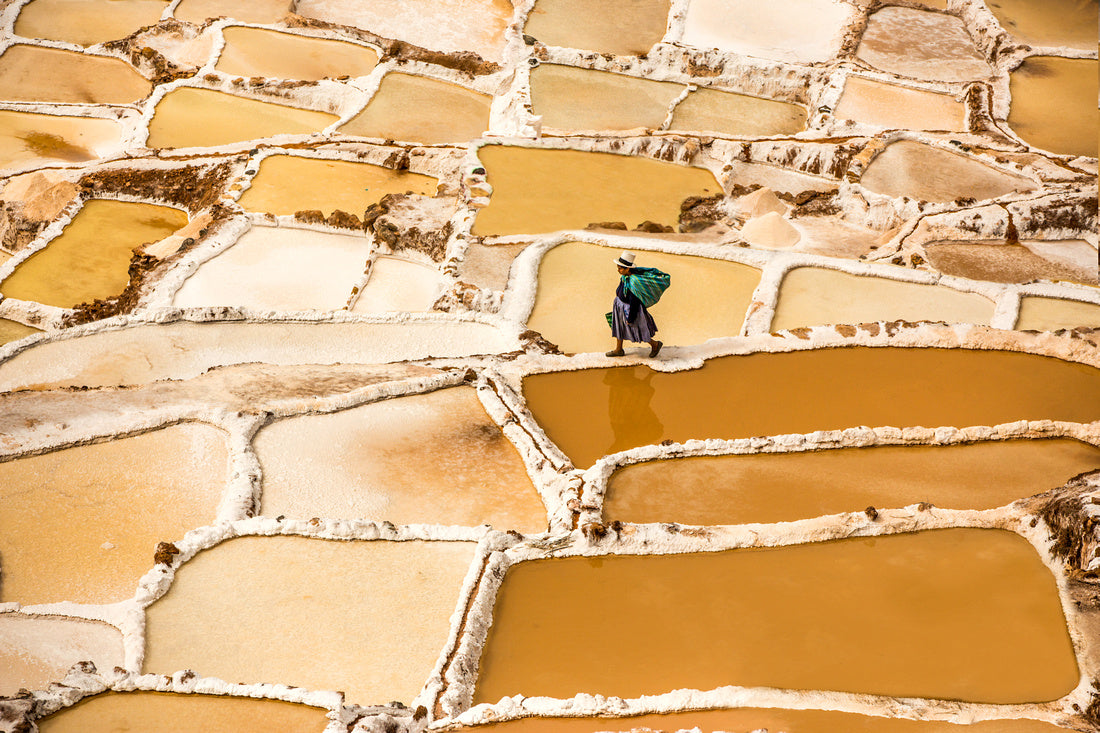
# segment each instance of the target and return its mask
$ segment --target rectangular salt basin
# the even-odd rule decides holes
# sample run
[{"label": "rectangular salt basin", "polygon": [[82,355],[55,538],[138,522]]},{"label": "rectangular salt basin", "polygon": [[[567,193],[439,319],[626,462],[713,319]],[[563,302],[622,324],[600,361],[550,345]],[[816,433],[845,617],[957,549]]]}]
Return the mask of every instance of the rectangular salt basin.
[{"label": "rectangular salt basin", "polygon": [[[88,200],[63,232],[42,249],[19,264],[13,273],[0,283],[0,291],[6,296],[65,308],[120,295],[130,281],[129,268],[134,250],[146,243],[159,241],[185,225],[189,219],[185,211],[165,206],[100,199]],[[58,278],[58,272],[66,272],[65,278]]]},{"label": "rectangular salt basin", "polygon": [[793,134],[806,128],[807,110],[797,105],[768,99],[704,88],[691,93],[676,106],[669,129],[676,130],[705,131],[738,136],[763,136]]},{"label": "rectangular salt basin", "polygon": [[261,429],[253,442],[263,470],[262,513],[267,516],[364,518],[398,524],[425,523],[472,526],[489,524],[497,528],[539,533],[547,527],[546,511],[517,451],[485,411],[472,388],[456,387],[423,394],[394,398],[331,414],[313,415],[275,422]]},{"label": "rectangular salt basin", "polygon": [[294,0],[181,0],[173,14],[176,19],[200,25],[207,19],[223,16],[237,20],[244,23],[273,24],[280,22],[293,10]]},{"label": "rectangular salt basin", "polygon": [[672,102],[686,88],[682,85],[554,64],[542,64],[531,71],[531,99],[534,114],[542,117],[543,127],[570,130],[622,130],[640,127],[656,129],[662,125]]},{"label": "rectangular salt basin", "polygon": [[435,357],[507,352],[519,347],[516,340],[492,326],[474,322],[428,321],[399,323],[317,323],[269,322],[263,323],[221,322],[199,323],[182,322],[159,325],[143,325],[42,344],[23,351],[0,364],[0,392],[20,388],[46,389],[67,386],[108,386],[141,384],[164,379],[184,379],[196,376],[212,367],[253,362],[287,365],[348,363],[379,364]]},{"label": "rectangular salt basin", "polygon": [[426,265],[393,257],[379,257],[373,262],[368,280],[351,310],[355,313],[424,312],[430,311],[440,294],[441,279],[439,271]]},{"label": "rectangular salt basin", "polygon": [[964,104],[950,95],[908,88],[848,75],[834,114],[838,118],[889,128],[923,130],[964,131],[966,127],[966,112]]},{"label": "rectangular salt basin", "polygon": [[96,159],[120,147],[121,128],[117,121],[107,119],[73,116],[58,116],[3,110],[0,114],[0,167],[11,167],[16,163],[47,161],[81,162]]},{"label": "rectangular salt basin", "polygon": [[109,692],[87,698],[38,721],[39,733],[119,733],[124,730],[139,733],[213,733],[217,731],[232,731],[236,733],[323,733],[328,722],[325,709],[272,700],[197,694],[179,694],[148,692],[113,693]]},{"label": "rectangular salt basin", "polygon": [[506,43],[505,30],[513,18],[514,8],[510,0],[369,0],[298,0],[293,11],[300,15],[367,30],[388,38],[398,39],[430,49],[444,51],[472,51],[490,61],[500,61]]},{"label": "rectangular salt basin", "polygon": [[339,128],[339,132],[348,135],[423,143],[462,143],[481,137],[489,125],[491,97],[455,84],[417,75],[392,72],[385,76],[365,109]]},{"label": "rectangular salt basin", "polygon": [[[774,354],[760,353],[711,359],[702,369],[664,374],[639,366],[536,374],[524,378],[523,389],[529,408],[549,437],[580,467],[588,467],[603,455],[666,440],[721,438],[727,439],[842,429],[863,426],[923,427],[993,425],[1018,421],[1047,419],[1086,423],[1096,420],[1100,411],[1100,369],[1033,354],[987,350],[847,347]],[[868,389],[868,374],[880,381],[881,389]]]},{"label": "rectangular salt basin", "polygon": [[923,502],[950,509],[990,509],[1052,489],[1079,474],[1100,469],[1100,448],[1070,439],[993,442],[940,446],[881,446],[794,453],[695,457],[647,462],[619,468],[609,479],[603,510],[604,519],[639,523],[666,522],[696,525],[784,522],[843,512],[861,511],[866,507],[900,507]]},{"label": "rectangular salt basin", "polygon": [[1059,154],[1097,157],[1097,131],[1100,114],[1093,102],[1097,97],[1100,85],[1097,60],[1034,56],[1027,59],[1010,74],[1011,106],[1007,121],[1012,130],[1031,146]]},{"label": "rectangular salt basin", "polygon": [[1100,305],[1078,301],[1029,296],[1021,299],[1019,315],[1016,328],[1020,330],[1041,330],[1052,331],[1065,328],[1087,327],[1100,329]]},{"label": "rectangular salt basin", "polygon": [[728,52],[782,61],[807,62],[826,61],[838,53],[847,25],[857,11],[844,3],[827,0],[770,0],[766,4],[751,0],[693,0],[688,7],[682,43],[704,49],[714,48]]},{"label": "rectangular salt basin", "polygon": [[306,134],[322,130],[338,120],[337,115],[251,99],[204,89],[181,87],[168,92],[158,103],[149,125],[149,133],[146,145],[151,148],[176,148],[217,146],[283,134]]},{"label": "rectangular salt basin", "polygon": [[584,557],[524,562],[510,567],[500,589],[474,695],[475,704],[517,694],[567,699],[581,692],[629,698],[684,688],[706,690],[726,685],[825,690],[904,697],[943,698],[988,703],[1018,703],[1054,700],[1073,690],[1080,676],[1054,578],[1025,539],[1002,530],[951,529],[782,547],[681,555]]},{"label": "rectangular salt basin", "polygon": [[20,11],[15,23],[14,32],[17,36],[63,41],[83,46],[89,46],[106,41],[124,38],[140,28],[157,23],[168,4],[165,0],[30,0]]},{"label": "rectangular salt basin", "polygon": [[213,676],[232,681],[279,683],[312,689],[345,691],[348,704],[385,704],[393,699],[409,704],[425,684],[447,640],[459,593],[476,551],[476,542],[443,542],[335,541],[298,537],[237,537],[202,552],[178,570],[170,591],[147,609],[145,671],[164,673],[190,668],[200,676]]},{"label": "rectangular salt basin", "polygon": [[993,315],[994,301],[976,294],[960,292],[943,286],[906,282],[883,278],[855,275],[825,268],[800,267],[787,272],[780,285],[777,303],[770,328],[772,332],[797,327],[830,324],[853,324],[900,320],[916,321],[921,320],[957,323],[988,324]]},{"label": "rectangular salt basin", "polygon": [[544,233],[564,229],[582,229],[592,222],[623,221],[630,229],[647,220],[670,226],[677,225],[682,200],[690,196],[703,196],[721,193],[721,186],[710,171],[656,160],[605,153],[488,145],[479,149],[478,155],[488,172],[487,179],[494,190],[488,207],[479,212],[471,233],[482,236]]},{"label": "rectangular salt basin", "polygon": [[997,198],[1009,193],[1031,191],[1036,185],[1028,179],[1002,172],[977,161],[943,149],[911,141],[904,140],[890,144],[870,162],[859,183],[872,191],[897,198],[904,196],[930,202],[951,202],[961,197],[982,200]]},{"label": "rectangular salt basin", "polygon": [[619,55],[644,55],[657,43],[661,41],[665,33],[670,9],[670,0],[604,0],[594,3],[589,0],[537,0],[528,15],[523,32],[547,45],[590,50]]},{"label": "rectangular salt basin", "polygon": [[434,196],[438,185],[436,178],[406,171],[400,171],[372,164],[288,155],[273,155],[263,159],[247,190],[241,196],[238,203],[247,210],[270,213],[276,215],[292,215],[298,211],[320,210],[326,217],[339,210],[361,217],[366,209],[388,194],[401,194],[411,192]]},{"label": "rectangular salt basin", "polygon": [[104,623],[59,616],[34,616],[12,613],[0,614],[0,697],[15,696],[21,688],[31,690],[49,690],[50,683],[61,681],[72,666],[82,661],[92,661],[99,670],[107,671],[125,663],[122,637],[117,628]]},{"label": "rectangular salt basin", "polygon": [[222,430],[202,423],[183,423],[142,434],[0,462],[0,549],[4,562],[0,602],[16,601],[25,605],[50,602],[113,603],[133,597],[139,580],[153,565],[153,554],[158,542],[180,539],[188,530],[213,523],[228,474],[227,436]]},{"label": "rectangular salt basin", "polygon": [[[613,262],[622,251],[581,242],[569,242],[550,249],[539,264],[537,296],[527,325],[567,352],[604,352],[614,345],[604,314],[610,311],[620,279]],[[755,288],[759,283],[761,271],[742,264],[681,255],[645,251],[636,253],[638,266],[656,267],[672,275],[672,285],[651,311],[659,329],[658,338],[669,344],[683,345],[700,343],[710,338],[738,335]]]},{"label": "rectangular salt basin", "polygon": [[362,232],[339,234],[306,230],[255,226],[239,238],[233,245],[202,265],[186,281],[174,297],[173,304],[178,307],[198,307],[228,305],[275,311],[326,310],[332,311],[344,308],[352,288],[362,275],[372,245]]},{"label": "rectangular salt basin", "polygon": [[0,57],[0,100],[16,101],[90,104],[125,104],[146,98],[153,86],[130,65],[116,58],[91,55],[66,50],[20,44],[9,46]]},{"label": "rectangular salt basin", "polygon": [[370,73],[378,61],[378,53],[371,48],[352,43],[298,35],[257,28],[235,26],[224,28],[225,46],[214,69],[229,75],[252,77],[256,76],[313,81],[343,76],[360,77]]}]

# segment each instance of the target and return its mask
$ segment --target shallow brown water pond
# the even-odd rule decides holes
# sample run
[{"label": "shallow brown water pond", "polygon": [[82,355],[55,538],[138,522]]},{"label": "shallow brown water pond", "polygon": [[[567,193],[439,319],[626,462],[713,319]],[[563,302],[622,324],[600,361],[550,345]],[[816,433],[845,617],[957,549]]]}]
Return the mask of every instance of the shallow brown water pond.
[{"label": "shallow brown water pond", "polygon": [[78,53],[73,51],[26,45],[12,45],[0,57],[0,99],[13,101],[102,104],[125,104],[142,99],[150,93],[153,86],[132,67],[119,59]]},{"label": "shallow brown water pond", "polygon": [[606,519],[639,523],[668,522],[696,525],[784,522],[873,507],[899,507],[921,502],[952,509],[991,509],[1056,487],[1079,473],[1100,469],[1100,449],[1071,439],[1048,440],[993,442],[945,446],[887,446],[827,450],[802,453],[739,455],[682,458],[636,464],[619,469],[609,479],[603,514]]},{"label": "shallow brown water pond", "polygon": [[602,0],[598,4],[586,0],[537,0],[529,15],[524,31],[546,45],[585,49],[620,55],[643,55],[665,35],[670,5],[669,0]]},{"label": "shallow brown water pond", "polygon": [[1032,146],[1059,154],[1097,157],[1097,127],[1100,116],[1095,103],[1098,95],[1098,62],[1094,59],[1071,59],[1037,56],[1026,59],[1010,76],[1011,109],[1007,121],[1012,130]]},{"label": "shallow brown water pond", "polygon": [[145,692],[107,693],[85,699],[73,706],[37,721],[40,733],[121,733],[128,730],[137,733],[212,733],[218,731],[233,731],[237,733],[321,733],[328,722],[325,709],[273,700],[194,694],[180,694]]},{"label": "shallow brown water pond", "polygon": [[[1043,356],[1003,351],[850,347],[778,354],[761,353],[712,359],[702,369],[663,374],[640,366],[547,373],[525,377],[523,390],[533,415],[549,436],[579,467],[589,466],[602,455],[668,439],[741,438],[865,426],[947,426],[994,425],[1025,419],[1047,419],[1090,423],[1100,415],[1100,369]],[[867,374],[883,381],[879,389],[867,389]]]},{"label": "shallow brown water pond", "polygon": [[908,697],[944,698],[996,703],[1033,702],[1057,699],[1077,686],[1079,673],[1054,579],[1030,544],[1016,534],[998,530],[953,529],[774,548],[680,555],[583,557],[525,562],[510,568],[500,589],[473,702],[491,702],[516,694],[569,698],[579,692],[630,697],[688,688],[705,690],[727,685],[830,690]]}]

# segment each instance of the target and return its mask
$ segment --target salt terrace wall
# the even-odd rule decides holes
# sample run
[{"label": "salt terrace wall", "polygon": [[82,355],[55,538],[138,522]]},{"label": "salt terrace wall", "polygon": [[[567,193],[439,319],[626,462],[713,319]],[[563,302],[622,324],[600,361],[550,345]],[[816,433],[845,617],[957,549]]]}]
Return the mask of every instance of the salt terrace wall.
[{"label": "salt terrace wall", "polygon": [[[239,730],[271,700],[313,710],[325,731],[444,730],[588,720],[592,731],[647,725],[689,726],[701,711],[837,711],[871,726],[906,720],[984,730],[1093,730],[1100,722],[1100,508],[1098,390],[1096,71],[1095,3],[1054,2],[1046,16],[977,0],[809,0],[743,1],[409,0],[372,6],[334,0],[209,3],[205,0],[3,0],[0,13],[0,655],[14,671],[0,676],[0,730],[58,730],[102,700],[158,708],[153,692],[257,702],[205,725]],[[554,698],[536,683],[496,700],[479,697],[509,593],[509,569],[565,558],[682,557],[880,537],[928,537],[939,531],[1012,532],[1033,549],[1076,670],[1053,698],[972,699],[744,684],[732,678],[709,690],[680,685],[626,698],[594,689]],[[608,487],[624,468],[711,457],[827,454],[884,448],[1049,445],[1081,445],[1079,476],[1053,476],[1000,508],[947,508],[900,500],[792,521],[710,525],[622,521],[607,512]],[[1005,421],[958,418],[951,424],[828,424],[829,388],[808,396],[809,430],[775,434],[667,433],[651,404],[656,376],[707,377],[724,364],[760,357],[906,353],[959,355],[981,373],[949,377],[1007,410]],[[325,497],[335,516],[270,516],[263,499],[279,468],[264,463],[257,435],[300,419],[304,474],[356,476],[356,463],[411,464],[401,487],[359,477]],[[616,284],[611,261],[627,250],[672,272],[672,291],[652,310],[669,343],[605,357],[604,311]],[[107,261],[96,240],[70,244],[101,201],[165,206],[188,223]],[[418,499],[416,481],[480,474],[478,490],[536,507],[527,532],[499,524],[491,498]],[[559,377],[565,430],[610,432],[641,424],[637,440],[592,447],[592,460],[571,453],[533,383]],[[348,451],[309,431],[315,417],[352,415],[395,437],[387,446]],[[983,380],[983,357],[1031,359],[1051,381],[1004,394]],[[303,601],[278,593],[297,582],[337,600],[298,607],[286,641],[263,638],[263,614]],[[187,578],[231,588],[238,561],[270,576],[254,609],[232,590],[205,601]],[[710,383],[713,406],[749,390],[779,403],[801,377],[774,374],[748,384]],[[900,403],[906,377],[853,369],[824,377]],[[281,548],[325,548],[330,565],[292,572],[262,561],[278,537]],[[210,482],[215,488],[194,519],[171,524],[172,494]],[[199,619],[219,609],[229,659],[204,649]],[[173,471],[158,487],[128,448],[138,437]],[[78,303],[55,298],[50,288],[70,280],[117,283]],[[29,551],[36,531],[84,556],[63,574],[49,570],[67,554]],[[468,417],[437,411],[413,398],[442,393],[471,395]],[[170,522],[125,568],[109,570],[156,518]],[[272,672],[235,667],[233,657],[259,659],[310,658]],[[65,244],[73,250],[23,292],[19,283]],[[1062,396],[1012,414],[1013,399],[1052,388]],[[386,492],[401,492],[412,522],[387,515]],[[349,655],[341,643],[370,629],[378,645]],[[96,236],[113,242],[127,225],[120,216]],[[698,337],[675,339],[679,322],[698,321]],[[908,397],[935,406],[948,385]],[[100,455],[122,456],[128,467],[102,468]],[[112,479],[90,487],[80,479],[103,469]],[[528,480],[487,464],[490,452]],[[617,374],[631,384],[621,393],[603,375]],[[205,435],[182,448],[167,435]],[[583,605],[569,639],[588,628]],[[311,555],[287,549],[287,566]],[[1060,98],[1045,114],[1034,99]],[[55,461],[61,483],[40,471]],[[898,633],[878,644],[915,643]]]}]

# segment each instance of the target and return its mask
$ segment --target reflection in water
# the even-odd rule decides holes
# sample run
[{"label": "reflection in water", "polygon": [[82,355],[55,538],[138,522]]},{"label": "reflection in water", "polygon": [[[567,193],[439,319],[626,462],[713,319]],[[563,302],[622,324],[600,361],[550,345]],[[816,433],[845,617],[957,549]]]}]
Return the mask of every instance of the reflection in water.
[{"label": "reflection in water", "polygon": [[[636,367],[628,369],[613,369],[606,372],[602,382],[608,386],[608,416],[615,438],[606,452],[610,454],[642,444],[656,443],[663,437],[664,428],[650,404],[656,390],[651,384],[655,372],[643,367]],[[640,369],[646,374],[641,379],[636,375]]]}]

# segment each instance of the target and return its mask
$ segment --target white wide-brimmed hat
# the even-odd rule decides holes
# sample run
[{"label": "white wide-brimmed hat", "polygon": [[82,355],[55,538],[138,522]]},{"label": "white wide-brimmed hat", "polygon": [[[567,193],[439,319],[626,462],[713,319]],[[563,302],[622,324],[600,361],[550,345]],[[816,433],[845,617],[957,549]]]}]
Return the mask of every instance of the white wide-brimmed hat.
[{"label": "white wide-brimmed hat", "polygon": [[615,264],[619,267],[627,268],[629,269],[634,267],[635,257],[635,253],[624,251],[616,261],[615,259]]}]

